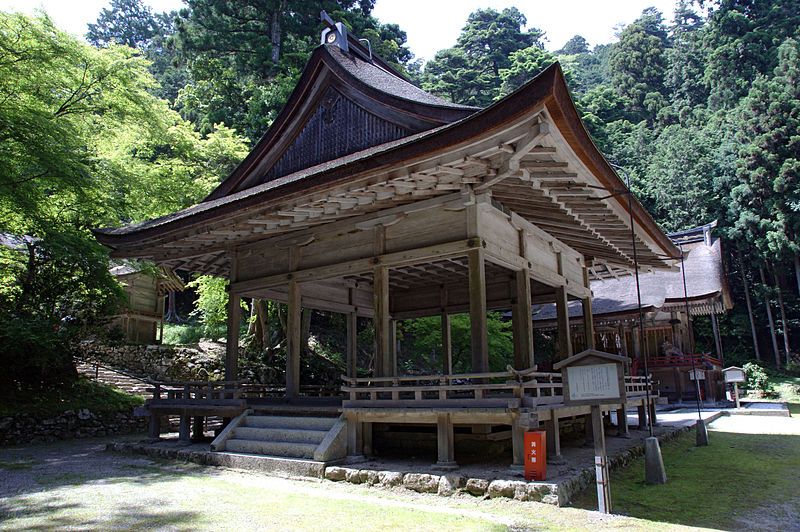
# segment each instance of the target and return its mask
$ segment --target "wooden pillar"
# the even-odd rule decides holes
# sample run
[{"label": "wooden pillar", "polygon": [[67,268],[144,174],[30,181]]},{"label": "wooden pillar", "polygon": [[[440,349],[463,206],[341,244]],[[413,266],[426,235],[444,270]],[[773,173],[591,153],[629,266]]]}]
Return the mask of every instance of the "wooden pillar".
[{"label": "wooden pillar", "polygon": [[618,328],[618,333],[620,340],[621,351],[621,355],[627,357],[629,356],[627,344],[627,338],[625,329],[623,323],[619,323]]},{"label": "wooden pillar", "polygon": [[353,378],[357,377],[357,315],[354,311],[346,314],[346,368],[347,376]]},{"label": "wooden pillar", "polygon": [[523,269],[515,273],[516,303],[512,309],[513,332],[515,352],[514,361],[515,369],[521,370],[530,368],[534,366],[533,332],[530,284],[530,274],[528,269]]},{"label": "wooden pillar", "polygon": [[569,321],[567,291],[565,286],[560,286],[556,288],[556,303],[557,325],[558,331],[556,360],[563,360],[573,355]]},{"label": "wooden pillar", "polygon": [[148,434],[148,438],[155,440],[160,439],[161,416],[151,411],[150,410],[149,417]]},{"label": "wooden pillar", "polygon": [[188,443],[191,441],[190,436],[190,426],[191,416],[187,415],[180,415],[179,434],[179,441],[183,443]]},{"label": "wooden pillar", "polygon": [[441,317],[442,348],[443,360],[443,373],[449,375],[453,373],[452,356],[451,322],[451,316],[445,312],[442,312]]},{"label": "wooden pillar", "polygon": [[583,319],[584,325],[585,343],[586,349],[595,349],[596,346],[595,341],[595,334],[592,310],[592,301],[590,297],[582,299]]},{"label": "wooden pillar", "polygon": [[627,422],[626,405],[622,404],[617,410],[617,436],[625,438],[630,438],[630,434],[628,424]]},{"label": "wooden pillar", "polygon": [[558,463],[561,459],[560,434],[560,427],[558,418],[555,410],[551,410],[551,419],[545,422],[546,438],[547,460],[549,462]]},{"label": "wooden pillar", "polygon": [[241,309],[240,296],[233,292],[229,292],[227,324],[226,356],[225,361],[225,380],[232,381],[237,379],[238,369],[239,343],[239,328],[241,321]]},{"label": "wooden pillar", "polygon": [[354,413],[346,413],[347,433],[347,453],[348,457],[359,457],[363,456],[362,424],[358,418],[358,414]]},{"label": "wooden pillar", "polygon": [[370,421],[361,423],[362,441],[362,454],[366,456],[374,456],[373,441],[373,425]]},{"label": "wooden pillar", "polygon": [[647,427],[646,407],[643,399],[643,403],[637,407],[638,427],[639,430],[645,430]]},{"label": "wooden pillar", "polygon": [[375,377],[391,376],[392,372],[391,365],[391,340],[389,306],[389,275],[387,266],[376,266],[373,270],[374,321],[376,351],[375,356]]},{"label": "wooden pillar", "polygon": [[519,413],[511,413],[512,421],[511,427],[512,435],[512,466],[519,468],[524,466],[525,457],[524,436],[527,428],[520,423],[520,417]]},{"label": "wooden pillar", "polygon": [[457,466],[454,456],[454,445],[453,424],[449,413],[438,413],[437,418],[437,467],[442,468],[454,468]]},{"label": "wooden pillar", "polygon": [[720,361],[724,361],[724,355],[721,337],[717,317],[714,311],[712,309],[711,317],[712,329],[714,337],[715,344],[717,357]]},{"label": "wooden pillar", "polygon": [[471,334],[472,372],[477,373],[488,372],[489,367],[488,358],[488,337],[485,280],[485,269],[483,252],[480,248],[468,251],[469,285],[469,301]]},{"label": "wooden pillar", "polygon": [[204,436],[204,416],[193,416],[192,433],[192,439],[197,440],[202,440]]},{"label": "wooden pillar", "polygon": [[631,328],[633,348],[635,358],[642,358],[641,335],[639,326],[637,325]]},{"label": "wooden pillar", "polygon": [[286,396],[289,398],[297,397],[299,393],[300,381],[300,367],[302,315],[302,307],[300,285],[295,281],[290,281],[288,287],[287,344],[286,379]]}]

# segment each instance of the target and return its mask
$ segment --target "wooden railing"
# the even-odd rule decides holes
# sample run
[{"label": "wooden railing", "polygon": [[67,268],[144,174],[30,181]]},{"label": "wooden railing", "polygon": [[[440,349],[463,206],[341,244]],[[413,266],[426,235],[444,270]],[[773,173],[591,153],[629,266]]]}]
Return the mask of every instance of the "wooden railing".
[{"label": "wooden railing", "polygon": [[[528,407],[563,404],[563,387],[561,373],[548,373],[531,370],[518,371],[510,370],[503,372],[444,375],[362,378],[341,377],[345,384],[341,389],[346,395],[343,407],[418,407],[459,406]],[[629,397],[645,395],[648,381],[642,376],[627,376],[625,380],[626,393]]]},{"label": "wooden railing", "polygon": [[[269,398],[282,398],[286,396],[286,390],[285,386],[258,384],[250,383],[243,386],[243,395],[246,399]],[[298,394],[301,397],[336,397],[341,396],[342,392],[338,387],[334,386],[312,385],[301,385]]]},{"label": "wooden railing", "polygon": [[[648,369],[670,367],[690,367],[693,365],[699,369],[704,369],[710,366],[722,368],[722,363],[719,359],[706,354],[695,354],[693,355],[664,355],[647,357]],[[632,368],[632,373],[637,373],[644,365],[643,361],[639,359],[635,359]]]},{"label": "wooden railing", "polygon": [[242,402],[244,389],[244,381],[189,381],[185,382],[161,382],[155,383],[153,388],[148,389],[153,395],[148,404],[190,404],[194,405],[207,404],[223,404],[235,402]]}]

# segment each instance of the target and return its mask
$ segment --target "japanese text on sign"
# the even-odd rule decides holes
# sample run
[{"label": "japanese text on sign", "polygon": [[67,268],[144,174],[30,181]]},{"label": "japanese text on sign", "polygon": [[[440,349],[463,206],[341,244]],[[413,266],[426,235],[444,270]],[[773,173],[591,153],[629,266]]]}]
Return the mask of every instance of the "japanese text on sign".
[{"label": "japanese text on sign", "polygon": [[611,399],[620,397],[618,370],[616,364],[600,364],[596,365],[572,366],[567,368],[568,388],[570,400]]}]

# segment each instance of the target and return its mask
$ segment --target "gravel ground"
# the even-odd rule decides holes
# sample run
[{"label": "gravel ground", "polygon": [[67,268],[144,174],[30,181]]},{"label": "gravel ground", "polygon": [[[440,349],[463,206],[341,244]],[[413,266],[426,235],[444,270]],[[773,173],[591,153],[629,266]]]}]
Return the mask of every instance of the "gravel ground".
[{"label": "gravel ground", "polygon": [[664,525],[636,519],[601,515],[590,511],[502,499],[484,500],[464,494],[448,498],[396,489],[378,489],[319,480],[278,478],[244,472],[179,463],[171,463],[103,451],[108,438],[0,449],[0,530],[106,530],[110,529],[199,530],[249,530],[253,529],[304,530],[402,529],[407,530],[545,530],[665,529]]},{"label": "gravel ground", "polygon": [[[680,530],[686,527],[619,516],[604,516],[590,511],[500,499],[486,500],[464,495],[447,498],[395,489],[379,489],[317,480],[283,479],[245,472],[155,460],[103,451],[109,438],[0,449],[0,530],[128,529],[183,530],[235,530],[263,528],[285,530],[409,529],[414,530],[558,529],[581,530]],[[750,530],[799,530],[798,499],[753,509],[737,520],[735,528]],[[800,435],[800,419],[752,416],[730,416],[712,423],[711,430],[743,433]]]}]

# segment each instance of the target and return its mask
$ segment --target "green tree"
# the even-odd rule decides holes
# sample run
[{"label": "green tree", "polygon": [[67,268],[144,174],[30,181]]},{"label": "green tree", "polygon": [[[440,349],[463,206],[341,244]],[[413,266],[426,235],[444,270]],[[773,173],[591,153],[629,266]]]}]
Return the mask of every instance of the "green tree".
[{"label": "green tree", "polygon": [[[556,56],[549,52],[536,46],[532,46],[527,48],[513,52],[509,56],[510,64],[507,68],[501,69],[500,76],[502,83],[498,97],[502,97],[510,93],[543,71],[557,60]],[[571,77],[571,71],[566,69],[565,74],[569,83]]]},{"label": "green tree", "polygon": [[704,33],[703,40],[707,56],[704,80],[710,92],[709,105],[714,109],[735,107],[740,99],[747,94],[751,84],[757,76],[770,74],[778,63],[778,47],[786,38],[796,36],[800,21],[800,11],[795,0],[717,0],[712,7],[707,29]]},{"label": "green tree", "polygon": [[613,48],[609,62],[612,86],[627,100],[629,109],[629,119],[636,121],[646,119],[652,123],[657,113],[665,104],[664,95],[666,91],[664,84],[666,65],[666,49],[668,45],[667,31],[661,13],[652,7],[644,10],[640,18],[622,30],[619,41]]},{"label": "green tree", "polygon": [[203,134],[210,132],[214,125],[221,123],[238,131],[253,143],[261,136],[285,103],[312,51],[318,44],[322,24],[319,19],[320,10],[325,9],[332,18],[343,21],[354,33],[369,40],[375,53],[402,70],[412,56],[406,45],[406,34],[396,25],[384,25],[369,15],[373,4],[372,0],[345,0],[305,1],[268,0],[256,3],[227,0],[187,0],[188,7],[180,11],[174,43],[188,62],[191,79],[181,92],[176,104],[182,115],[193,122]]},{"label": "green tree", "polygon": [[502,83],[501,71],[512,66],[511,53],[530,47],[542,47],[541,39],[544,33],[535,28],[523,29],[527,23],[526,18],[518,9],[512,7],[499,11],[492,9],[480,9],[470,14],[466,24],[462,30],[455,47],[438,53],[425,67],[422,78],[424,89],[462,104],[484,106],[490,104],[500,92]]},{"label": "green tree", "polygon": [[87,41],[99,47],[105,47],[115,43],[140,50],[150,62],[149,70],[160,84],[151,90],[157,96],[174,102],[180,89],[187,81],[188,74],[186,66],[175,48],[169,41],[174,31],[174,20],[177,13],[155,13],[141,0],[112,0],[110,7],[102,9],[95,23],[88,24]]},{"label": "green tree", "polygon": [[737,183],[731,190],[730,218],[732,223],[732,235],[742,239],[759,252],[761,257],[775,260],[793,258],[798,252],[797,237],[800,233],[800,135],[800,46],[796,40],[788,39],[779,47],[778,64],[772,77],[759,76],[754,82],[747,96],[740,104],[739,140],[740,146],[737,163]]},{"label": "green tree", "polygon": [[580,35],[575,35],[567,41],[563,47],[555,53],[562,55],[567,55],[586,54],[590,53],[589,45],[585,38]]}]

